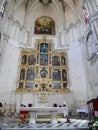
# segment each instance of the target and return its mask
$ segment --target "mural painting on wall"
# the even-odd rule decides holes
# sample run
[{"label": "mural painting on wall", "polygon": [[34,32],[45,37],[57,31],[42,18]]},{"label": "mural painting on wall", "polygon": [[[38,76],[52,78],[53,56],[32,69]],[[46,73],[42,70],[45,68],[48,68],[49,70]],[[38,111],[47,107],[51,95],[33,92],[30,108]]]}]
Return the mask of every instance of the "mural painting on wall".
[{"label": "mural painting on wall", "polygon": [[45,16],[38,18],[35,22],[35,34],[44,34],[55,35],[55,23],[54,22],[51,18]]}]

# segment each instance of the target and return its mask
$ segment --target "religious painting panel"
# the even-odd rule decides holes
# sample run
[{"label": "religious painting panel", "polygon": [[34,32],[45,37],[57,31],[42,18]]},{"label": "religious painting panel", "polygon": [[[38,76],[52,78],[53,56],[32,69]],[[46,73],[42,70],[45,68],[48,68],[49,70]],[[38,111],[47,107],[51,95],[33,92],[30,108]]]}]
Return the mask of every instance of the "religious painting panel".
[{"label": "religious painting panel", "polygon": [[55,66],[60,66],[60,57],[58,56],[53,56],[52,59],[52,65]]},{"label": "religious painting panel", "polygon": [[20,80],[24,80],[25,76],[25,69],[21,69],[20,74]]},{"label": "religious painting panel", "polygon": [[62,72],[62,79],[63,81],[67,81],[67,73],[65,69],[63,69]]},{"label": "religious painting panel", "polygon": [[26,83],[25,87],[28,88],[34,89],[33,88],[35,87],[34,83],[27,82],[29,83]]},{"label": "religious painting panel", "polygon": [[61,58],[61,65],[66,65],[66,59],[63,55]]},{"label": "religious painting panel", "polygon": [[67,87],[67,83],[63,83],[63,89],[66,89]]},{"label": "religious painting panel", "polygon": [[53,83],[52,88],[55,89],[61,89],[61,83]]},{"label": "religious painting panel", "polygon": [[48,75],[48,71],[47,70],[43,68],[40,72],[40,77],[42,78],[46,78]]},{"label": "religious painting panel", "polygon": [[25,65],[27,60],[27,56],[25,55],[23,55],[22,58],[22,64]]},{"label": "religious painting panel", "polygon": [[53,69],[52,76],[52,80],[55,81],[60,81],[61,79],[61,73],[59,69]]},{"label": "religious painting panel", "polygon": [[55,23],[51,18],[44,16],[39,18],[35,21],[35,34],[44,34],[55,35]]},{"label": "religious painting panel", "polygon": [[40,65],[43,66],[48,66],[48,54],[40,54]]},{"label": "religious painting panel", "polygon": [[19,86],[18,87],[19,89],[23,88],[24,84],[23,82],[19,82]]},{"label": "religious painting panel", "polygon": [[45,91],[46,89],[46,84],[42,83],[44,84],[40,84],[41,88],[41,91]]},{"label": "religious painting panel", "polygon": [[41,43],[40,46],[40,53],[48,53],[48,44],[46,43]]},{"label": "religious painting panel", "polygon": [[28,65],[35,65],[36,63],[36,56],[35,55],[31,55],[29,56],[28,57]]},{"label": "religious painting panel", "polygon": [[31,68],[27,70],[26,80],[30,80],[34,81],[35,77],[35,70],[32,68]]},{"label": "religious painting panel", "polygon": [[38,102],[43,103],[47,102],[48,101],[48,97],[46,92],[42,92],[38,94]]}]

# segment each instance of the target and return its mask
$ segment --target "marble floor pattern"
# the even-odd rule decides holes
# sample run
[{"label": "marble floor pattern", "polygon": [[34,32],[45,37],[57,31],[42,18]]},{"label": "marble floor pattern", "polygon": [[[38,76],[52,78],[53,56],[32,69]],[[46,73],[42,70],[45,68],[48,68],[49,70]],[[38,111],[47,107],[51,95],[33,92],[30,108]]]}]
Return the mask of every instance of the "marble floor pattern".
[{"label": "marble floor pattern", "polygon": [[52,124],[48,122],[44,123],[43,122],[39,123],[38,122],[35,124],[31,124],[27,123],[23,124],[24,123],[20,123],[16,120],[10,119],[5,118],[7,119],[2,119],[0,125],[1,123],[0,128],[0,130],[55,130],[53,129],[58,130],[87,130],[88,128],[88,120],[84,119],[85,120],[79,119],[70,119],[71,123],[66,123],[66,119],[64,118],[58,119],[58,123],[56,124]]}]

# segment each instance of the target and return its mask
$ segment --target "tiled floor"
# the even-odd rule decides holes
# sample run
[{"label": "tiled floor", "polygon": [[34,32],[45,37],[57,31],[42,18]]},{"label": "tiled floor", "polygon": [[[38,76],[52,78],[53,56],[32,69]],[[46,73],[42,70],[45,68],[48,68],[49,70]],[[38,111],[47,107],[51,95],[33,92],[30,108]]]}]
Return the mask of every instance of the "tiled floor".
[{"label": "tiled floor", "polygon": [[47,123],[46,121],[46,123],[42,123],[41,121],[41,123],[31,124],[27,123],[23,124],[18,122],[16,119],[14,120],[11,118],[4,118],[2,119],[1,120],[1,130],[50,130],[48,129],[53,130],[53,129],[58,130],[87,130],[88,128],[88,120],[84,119],[85,120],[79,119],[70,119],[71,123],[66,123],[66,118],[62,118],[58,119],[58,123],[56,124]]}]

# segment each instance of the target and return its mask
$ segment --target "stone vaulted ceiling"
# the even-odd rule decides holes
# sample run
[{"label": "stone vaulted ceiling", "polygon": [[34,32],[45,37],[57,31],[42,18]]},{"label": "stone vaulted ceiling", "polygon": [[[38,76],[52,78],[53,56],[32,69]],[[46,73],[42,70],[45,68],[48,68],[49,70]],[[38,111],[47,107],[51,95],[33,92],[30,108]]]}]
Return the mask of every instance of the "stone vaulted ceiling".
[{"label": "stone vaulted ceiling", "polygon": [[[38,16],[37,11],[39,4],[44,5],[42,6],[46,9],[49,8],[47,7],[51,5],[53,9],[54,7],[55,9],[55,11],[53,11],[57,14],[55,15],[58,15],[58,19],[60,16],[60,18],[63,22],[64,24],[64,20],[66,9],[66,8],[70,8],[70,9],[75,16],[75,17],[78,16],[79,14],[77,15],[77,8],[78,2],[81,6],[80,2],[81,4],[83,1],[81,3],[81,0],[15,0],[14,2],[14,6],[13,10],[14,12],[17,11],[18,8],[23,4],[25,4],[25,13],[24,22],[25,26],[27,22],[28,24],[28,19],[30,22],[30,18],[31,20],[33,15],[33,18],[37,16],[37,14]],[[80,12],[79,7],[78,5],[78,13]]]},{"label": "stone vaulted ceiling", "polygon": [[42,16],[45,16],[50,17],[56,21],[57,26],[59,25],[64,27],[65,29],[66,25],[68,27],[72,22],[72,24],[76,22],[79,19],[81,22],[81,10],[82,4],[84,0],[6,0],[4,1],[8,1],[8,17],[10,17],[10,16],[14,18],[14,20],[19,22],[21,26],[25,27],[28,31],[33,26],[36,19]]},{"label": "stone vaulted ceiling", "polygon": [[62,4],[62,6],[63,10],[66,6],[67,5],[69,5],[72,10],[75,11],[76,6],[75,8],[75,1],[77,0],[16,0],[15,3],[14,11],[16,9],[24,2],[26,3],[26,10],[30,9],[29,10],[29,12],[40,2],[47,6],[48,6],[49,3],[53,3],[57,8],[58,11],[60,8],[60,4]]}]

